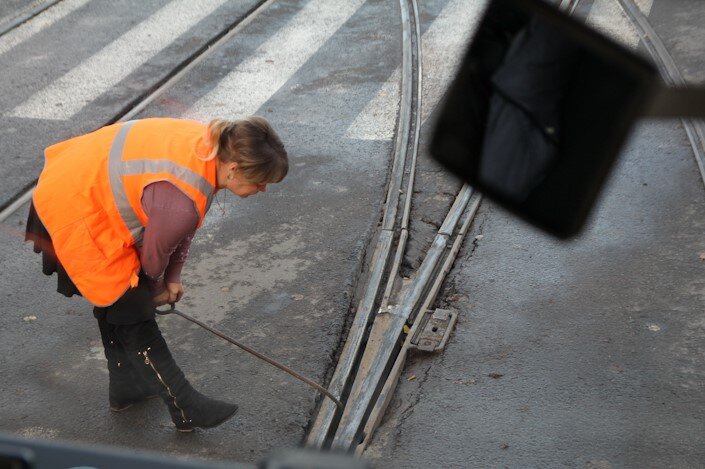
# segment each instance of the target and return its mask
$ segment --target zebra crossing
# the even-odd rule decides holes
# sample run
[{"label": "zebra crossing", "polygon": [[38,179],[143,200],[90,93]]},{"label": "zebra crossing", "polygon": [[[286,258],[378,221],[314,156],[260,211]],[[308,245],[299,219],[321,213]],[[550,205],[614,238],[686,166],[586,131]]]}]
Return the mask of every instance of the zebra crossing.
[{"label": "zebra crossing", "polygon": [[[174,0],[126,32],[117,39],[6,112],[6,116],[35,119],[66,120],[74,118],[81,110],[144,64],[190,28],[221,6],[227,0],[203,0],[196,9],[188,0]],[[187,112],[189,116],[201,118],[234,110],[240,115],[253,113],[291,77],[363,4],[365,0],[339,1],[310,0],[295,16],[234,70],[224,77],[211,92],[196,102]],[[472,19],[478,16],[484,3],[467,0],[450,1],[426,35],[429,50],[442,52],[442,57],[431,59],[424,94],[433,93],[438,84],[445,84],[453,67],[437,67],[447,59],[456,60],[468,37]],[[0,56],[87,4],[90,0],[65,0],[0,39]],[[394,89],[398,76],[395,71],[378,95],[357,120],[385,131],[376,133],[376,138],[391,139],[390,123],[393,130],[394,118],[368,124],[376,108],[395,109],[398,96]],[[350,138],[371,138],[365,135],[350,129]],[[397,56],[383,58],[397,63]],[[437,80],[433,74],[443,73]],[[451,34],[440,34],[445,30]]]},{"label": "zebra crossing", "polygon": [[200,21],[211,14],[228,0],[200,0],[196,9],[191,0],[174,0],[128,31],[119,38],[43,89],[32,96],[26,101],[13,109],[11,115],[24,118],[69,120],[86,105],[114,86]]},{"label": "zebra crossing", "polygon": [[65,18],[87,4],[91,0],[65,0],[51,7],[30,21],[24,23],[0,37],[0,55],[4,54],[16,46],[28,40],[38,33],[50,27],[57,22]]},{"label": "zebra crossing", "polygon": [[[623,13],[618,3],[613,0],[596,0],[593,4],[587,19],[587,24],[599,30],[613,39],[621,43],[628,48],[635,49],[638,45],[640,39],[638,34]],[[635,0],[637,4],[643,13],[648,16],[653,4],[653,0]]]},{"label": "zebra crossing", "polygon": [[[196,9],[190,0],[163,1],[160,7],[103,47],[60,76],[54,77],[43,86],[2,112],[3,118],[54,121],[68,127],[97,101],[119,86],[136,87],[129,78],[150,69],[161,75],[169,71],[155,66],[153,60],[179,38],[184,39],[203,21],[219,13],[228,0],[201,0]],[[209,76],[209,90],[176,110],[184,117],[206,120],[215,115],[228,118],[257,113],[260,108],[305,66],[308,61],[359,12],[366,0],[310,0],[301,4],[281,6],[276,1],[267,9],[271,14],[286,17],[253,51],[245,51],[232,68],[222,64],[220,73]],[[432,19],[422,38],[423,60],[422,119],[428,118],[448,84],[486,4],[486,0],[439,0],[443,5],[439,14]],[[391,69],[387,79],[366,99],[367,104],[353,119],[346,123],[345,137],[351,139],[388,141],[393,138],[399,95],[399,56],[378,57]],[[63,0],[0,38],[0,61],[17,46],[31,41],[62,22],[76,22],[82,10],[100,4],[99,0]],[[595,0],[586,21],[634,48],[639,41],[636,35],[626,37],[624,31],[631,31],[614,0]],[[52,70],[43,66],[39,59],[36,71],[44,76],[52,76]],[[648,13],[654,0],[638,0],[643,12]],[[264,27],[264,20],[252,22],[251,29]],[[189,76],[202,78],[204,71],[197,69]],[[47,138],[46,143],[62,138]]]}]

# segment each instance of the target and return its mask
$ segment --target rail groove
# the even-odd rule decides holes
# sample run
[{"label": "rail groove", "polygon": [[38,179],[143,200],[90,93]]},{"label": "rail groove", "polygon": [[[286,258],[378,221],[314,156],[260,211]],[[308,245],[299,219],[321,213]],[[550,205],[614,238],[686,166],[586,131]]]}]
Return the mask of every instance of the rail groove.
[{"label": "rail groove", "polygon": [[[141,112],[157,98],[179,81],[186,74],[239,32],[246,26],[262,11],[272,4],[276,0],[262,0],[252,7],[241,17],[236,20],[213,36],[197,50],[174,67],[161,79],[127,104],[114,116],[99,127],[119,122],[123,122],[132,119]],[[35,179],[0,206],[0,223],[30,200],[39,179]]]},{"label": "rail groove", "polygon": [[[418,133],[420,113],[420,78],[419,69],[420,51],[413,51],[413,44],[420,48],[420,37],[416,20],[413,24],[408,2],[413,2],[412,12],[416,15],[415,0],[400,0],[402,24],[402,65],[400,107],[393,155],[393,163],[386,198],[384,204],[382,222],[369,272],[369,276],[344,346],[329,386],[329,390],[343,399],[350,389],[366,340],[368,327],[374,318],[376,302],[382,284],[389,268],[390,255],[396,237],[400,245],[405,244],[408,234],[403,224],[408,222],[408,207],[404,211],[402,223],[398,222],[398,211],[400,200],[400,194],[406,192],[408,201],[413,189],[413,172],[405,185],[404,177],[407,167],[407,155],[411,153],[411,159],[415,160],[418,143]],[[341,417],[336,408],[323,401],[307,437],[306,445],[313,448],[327,448],[340,421]],[[393,264],[397,269],[400,261],[397,248],[397,255]]]},{"label": "rail groove", "polygon": [[[395,148],[396,153],[395,164],[400,161],[399,152],[404,150],[406,140],[413,139],[410,157],[412,163],[406,189],[405,209],[400,228],[396,252],[385,290],[377,313],[372,312],[379,281],[385,276],[379,271],[375,271],[373,288],[368,285],[369,295],[363,309],[359,308],[356,320],[359,329],[352,332],[355,342],[355,348],[346,343],[344,354],[356,351],[357,355],[349,355],[345,361],[345,369],[354,369],[355,376],[346,375],[346,385],[340,390],[346,393],[346,406],[342,416],[334,419],[332,406],[328,402],[324,402],[308,439],[309,446],[334,448],[360,454],[364,451],[384,413],[393,393],[404,365],[413,332],[420,326],[415,319],[422,317],[419,313],[431,307],[436,298],[445,277],[451,268],[470,225],[476,214],[482,199],[478,194],[471,205],[473,189],[466,185],[462,187],[437,234],[419,269],[407,283],[403,282],[398,273],[408,237],[408,227],[419,133],[421,124],[417,115],[413,134],[406,120],[407,100],[410,96],[409,91],[413,86],[407,78],[415,72],[410,69],[414,58],[409,49],[416,39],[417,68],[417,93],[420,89],[421,50],[418,17],[418,8],[415,0],[400,0],[402,13],[404,42],[401,109]],[[386,211],[378,244],[385,242],[385,249],[391,248],[392,236],[383,235],[391,230],[392,217]],[[388,193],[387,202],[400,190],[402,179],[394,170]],[[572,15],[580,0],[561,0],[559,8]],[[389,253],[378,248],[377,262],[386,266]],[[373,320],[364,351],[360,346],[366,325]],[[413,24],[417,36],[408,36],[410,28],[407,24]],[[334,375],[335,386],[341,386],[340,377]],[[465,212],[461,229],[456,228]],[[404,327],[412,325],[410,332],[404,332]],[[345,389],[348,381],[352,381],[352,388]],[[420,104],[420,92],[417,98]]]},{"label": "rail groove", "polygon": [[59,3],[64,0],[53,0],[46,3],[40,3],[27,11],[23,12],[16,16],[7,20],[4,24],[0,25],[0,38],[4,35],[23,24]]},{"label": "rail groove", "polygon": [[[460,190],[421,265],[412,278],[406,281],[401,277],[399,270],[409,236],[408,228],[413,192],[421,122],[421,38],[417,0],[400,0],[402,23],[402,76],[400,111],[395,143],[394,160],[383,219],[365,295],[359,306],[350,332],[329,388],[343,397],[346,410],[339,416],[329,402],[324,401],[308,436],[307,445],[316,448],[331,448],[361,454],[366,447],[387,406],[405,359],[406,351],[402,344],[409,336],[405,331],[405,326],[414,325],[420,311],[430,307],[451,267],[481,200],[477,196],[459,231],[457,227],[474,193],[467,184]],[[379,307],[375,308],[381,282],[386,276],[387,282]],[[404,208],[398,223],[396,213],[399,196],[404,195]],[[390,269],[386,266],[396,237],[396,252]],[[409,160],[409,170],[404,172],[404,160]],[[455,234],[455,240],[451,249],[449,243]],[[410,174],[405,182],[404,173]]]},{"label": "rail groove", "polygon": [[[636,30],[640,33],[641,41],[657,65],[665,82],[671,87],[685,86],[686,82],[671,55],[658,35],[638,6],[631,0],[616,0]],[[702,178],[705,183],[705,126],[702,121],[689,118],[683,118],[681,120],[693,150],[696,161]]]}]

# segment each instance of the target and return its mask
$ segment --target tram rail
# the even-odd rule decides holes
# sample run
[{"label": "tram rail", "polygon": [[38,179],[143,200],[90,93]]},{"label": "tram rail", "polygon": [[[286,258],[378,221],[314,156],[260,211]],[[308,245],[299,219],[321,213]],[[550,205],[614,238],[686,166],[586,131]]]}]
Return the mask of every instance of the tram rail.
[{"label": "tram rail", "polygon": [[[433,304],[482,200],[469,186],[463,186],[458,193],[421,266],[410,281],[404,282],[399,271],[409,236],[409,226],[421,126],[422,48],[417,0],[400,0],[402,24],[402,68],[400,106],[393,156],[382,220],[365,286],[350,329],[328,389],[345,403],[345,409],[341,416],[333,402],[323,399],[306,441],[307,446],[323,449],[331,447],[361,453],[369,442],[393,393],[410,348],[410,339],[421,325],[416,319]],[[247,13],[213,36],[195,52],[175,66],[166,76],[126,105],[103,125],[131,120],[191,70],[250,23],[260,12],[272,4],[275,0],[263,0],[251,8]],[[665,80],[673,87],[686,82],[659,37],[632,0],[616,0],[640,33],[645,46],[659,66]],[[702,123],[691,119],[682,120],[694,151],[701,174],[705,182],[705,128]],[[30,200],[36,183],[35,179],[31,184],[0,206],[0,223]],[[20,17],[0,31],[0,36],[62,0],[51,2],[21,21]],[[580,0],[561,0],[558,6],[571,15],[576,9]]]},{"label": "tram rail", "polygon": [[[407,193],[405,200],[409,201],[413,190],[413,172],[418,146],[418,137],[420,114],[420,37],[418,25],[418,14],[415,1],[400,0],[400,7],[402,26],[402,54],[400,107],[394,148],[392,169],[383,210],[383,217],[364,291],[328,389],[343,400],[348,397],[368,336],[368,328],[375,316],[375,310],[380,289],[390,267],[390,257],[395,239],[398,247],[393,265],[397,270],[401,261],[400,254],[408,238],[408,204],[400,221],[397,216],[401,195]],[[333,435],[339,426],[341,416],[335,407],[324,401],[310,429],[306,444],[310,447],[321,449],[329,446]],[[409,153],[412,161],[408,170],[409,178],[404,180]]]},{"label": "tram rail", "polygon": [[[655,30],[633,0],[616,0],[634,27],[639,33],[642,42],[659,69],[662,77],[668,86],[675,87],[685,86],[686,82],[670,53]],[[702,121],[690,118],[682,118],[682,122],[693,151],[702,178],[705,183],[705,125]]]},{"label": "tram rail", "polygon": [[[177,83],[191,70],[235,36],[255,18],[262,11],[271,5],[276,0],[261,0],[246,12],[243,16],[238,18],[201,45],[197,50],[180,62],[165,75],[161,79],[125,105],[119,112],[98,127],[129,120],[135,117],[156,99]],[[0,204],[0,224],[28,202],[31,198],[38,180],[36,178],[7,200]]]},{"label": "tram rail", "polygon": [[35,17],[64,0],[53,0],[43,3],[39,3],[33,7],[22,12],[14,16],[11,16],[0,24],[0,37],[6,34]]},{"label": "tram rail", "polygon": [[[378,311],[372,314],[368,299],[364,309],[365,316],[356,318],[356,325],[372,323],[372,330],[364,337],[369,345],[363,349],[359,347],[355,361],[355,377],[349,376],[347,385],[353,388],[344,390],[346,408],[343,415],[336,424],[321,423],[322,419],[330,418],[330,412],[324,408],[333,406],[325,401],[308,437],[309,446],[341,449],[361,454],[365,449],[382,417],[394,391],[411,345],[411,340],[420,325],[415,319],[433,304],[445,276],[449,271],[481,201],[478,195],[469,205],[472,189],[465,185],[457,195],[455,201],[415,277],[405,286],[397,274],[408,236],[408,210],[401,225],[395,258]],[[650,44],[649,50],[659,63],[668,82],[673,85],[685,84],[677,68],[655,33],[632,0],[617,0]],[[701,123],[684,118],[684,124],[704,178],[702,151],[705,133]],[[403,110],[407,107],[409,74],[408,63],[414,63],[406,52],[403,70],[400,120],[397,133],[397,143],[407,136]],[[442,253],[447,249],[447,242],[455,232],[458,218],[470,205],[461,227],[455,236],[451,251],[445,258],[440,269]],[[557,6],[570,15],[574,14],[581,0],[561,0]],[[401,0],[405,43],[413,43],[406,36],[407,24],[413,23],[414,17],[406,17],[404,5],[405,1]],[[406,210],[410,205],[413,192],[413,168],[406,187]],[[395,178],[390,184],[390,191],[400,186]],[[341,380],[337,369],[333,378],[338,386]],[[356,343],[360,341],[361,332],[357,329],[354,333]],[[345,364],[353,361],[349,356],[345,356]],[[415,2],[411,2],[413,11],[417,14]],[[392,301],[393,291],[397,294],[396,301]],[[410,156],[415,165],[416,153]],[[420,43],[416,52],[421,57]],[[377,248],[376,253],[378,261],[381,257]],[[403,327],[412,327],[404,332]]]},{"label": "tram rail", "polygon": [[[399,272],[409,235],[409,221],[413,195],[421,120],[421,85],[422,49],[418,8],[416,0],[400,0],[402,27],[402,63],[400,109],[395,142],[394,161],[382,222],[364,295],[359,305],[329,389],[339,394],[347,406],[341,417],[329,402],[324,401],[307,437],[307,446],[317,448],[331,448],[360,453],[364,450],[388,403],[402,367],[409,346],[403,347],[404,342],[413,336],[406,328],[414,325],[422,312],[432,304],[454,259],[481,200],[476,196],[458,232],[457,226],[473,195],[472,189],[466,185],[459,191],[422,264],[412,279],[405,281]],[[404,205],[401,215],[396,217],[397,205],[403,195]],[[386,278],[384,292],[378,302],[381,283]],[[455,234],[452,250],[448,243]],[[390,264],[390,255],[394,247],[395,254]]]}]

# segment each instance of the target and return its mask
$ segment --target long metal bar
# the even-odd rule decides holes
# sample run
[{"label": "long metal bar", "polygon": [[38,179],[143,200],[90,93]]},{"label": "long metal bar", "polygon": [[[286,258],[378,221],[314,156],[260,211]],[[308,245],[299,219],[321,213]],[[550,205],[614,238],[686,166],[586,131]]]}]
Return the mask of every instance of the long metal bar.
[{"label": "long metal bar", "polygon": [[[409,135],[411,126],[413,85],[412,78],[413,67],[412,60],[410,18],[408,8],[404,0],[400,0],[402,27],[402,68],[400,106],[391,175],[385,202],[381,230],[377,241],[369,278],[332,378],[328,388],[342,396],[345,389],[349,387],[354,378],[353,370],[362,352],[364,338],[368,327],[374,316],[374,307],[388,264],[392,246],[399,202],[399,195],[401,190],[409,145]],[[333,430],[333,425],[337,416],[336,409],[327,401],[323,401],[307,437],[306,446],[314,448],[323,448]]]},{"label": "long metal bar", "polygon": [[[395,226],[399,202],[399,198],[408,148],[408,139],[411,123],[411,102],[413,86],[411,79],[412,75],[411,50],[411,37],[409,13],[407,7],[402,6],[401,10],[402,28],[402,41],[403,45],[402,54],[401,90],[400,107],[394,152],[395,156],[392,170],[393,178],[389,185],[381,229],[392,230]],[[406,0],[400,0],[401,4]]]},{"label": "long metal bar", "polygon": [[[632,0],[617,0],[622,9],[639,33],[643,43],[652,57],[656,62],[664,79],[670,86],[683,87],[686,83],[681,73],[671,55],[646,17]],[[705,126],[701,121],[685,118],[682,122],[692,148],[702,178],[705,183]]]},{"label": "long metal bar", "polygon": [[164,315],[171,314],[177,315],[191,322],[196,324],[217,336],[272,365],[287,373],[297,379],[307,384],[330,398],[341,411],[343,409],[343,405],[338,398],[337,398],[324,387],[312,380],[302,375],[288,367],[265,355],[246,345],[235,340],[221,332],[211,327],[197,319],[178,310],[172,305],[171,309],[163,311],[158,310],[158,314]]},{"label": "long metal bar", "polygon": [[[449,236],[438,232],[420,268],[407,288],[403,290],[400,304],[380,313],[375,319],[366,350],[361,360],[361,364],[349,398],[332,444],[333,448],[348,451],[354,450],[363,438],[362,429],[373,407],[378,393],[384,383],[384,377],[389,370],[399,349],[399,340],[403,333],[403,327],[418,311],[423,295],[427,290],[446,248]],[[466,207],[472,191],[469,187],[465,186],[457,196],[456,201],[446,217],[446,221],[457,220]],[[454,230],[455,226],[443,222],[448,229]]]},{"label": "long metal bar", "polygon": [[418,7],[415,0],[411,0],[413,12],[409,17],[414,19],[415,28],[414,43],[416,47],[411,52],[412,63],[411,71],[412,75],[411,86],[416,88],[413,124],[414,133],[408,155],[411,159],[408,182],[406,186],[404,202],[404,209],[400,229],[400,234],[392,267],[381,303],[380,308],[386,308],[395,284],[401,280],[398,275],[408,239],[408,233],[411,204],[414,191],[415,176],[421,125],[422,89],[422,47]]}]

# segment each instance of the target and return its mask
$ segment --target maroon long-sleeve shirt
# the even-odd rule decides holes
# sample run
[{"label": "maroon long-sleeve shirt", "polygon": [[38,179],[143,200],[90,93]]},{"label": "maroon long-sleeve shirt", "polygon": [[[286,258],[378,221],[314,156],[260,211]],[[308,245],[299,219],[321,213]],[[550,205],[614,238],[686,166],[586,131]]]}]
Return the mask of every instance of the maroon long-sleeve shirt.
[{"label": "maroon long-sleeve shirt", "polygon": [[138,248],[142,269],[149,279],[148,286],[155,296],[163,292],[166,288],[166,283],[179,283],[182,268],[186,260],[193,237],[199,221],[198,213],[193,201],[184,193],[174,185],[166,181],[160,181],[148,185],[144,190],[141,202],[144,210],[148,217],[148,222],[143,235],[142,244]]}]

